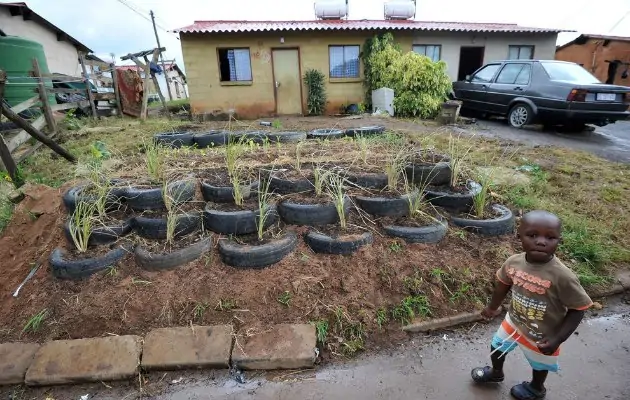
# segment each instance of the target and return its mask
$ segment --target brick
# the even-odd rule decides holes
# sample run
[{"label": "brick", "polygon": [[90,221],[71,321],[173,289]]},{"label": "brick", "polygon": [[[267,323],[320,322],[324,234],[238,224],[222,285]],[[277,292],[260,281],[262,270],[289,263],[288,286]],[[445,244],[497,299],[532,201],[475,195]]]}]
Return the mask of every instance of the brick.
[{"label": "brick", "polygon": [[630,271],[621,271],[616,274],[616,277],[619,282],[626,290],[630,290]]},{"label": "brick", "polygon": [[143,369],[152,370],[168,370],[188,368],[228,368],[232,344],[232,327],[228,325],[222,326],[196,326],[192,329],[189,327],[156,329],[148,333],[145,338],[141,365]]},{"label": "brick", "polygon": [[316,336],[315,327],[309,324],[294,325],[285,324],[274,326],[271,330],[254,335],[245,339],[239,337],[239,346],[234,346],[232,357],[233,365],[243,369],[258,369],[262,370],[285,369],[295,369],[312,367],[316,357]]},{"label": "brick", "polygon": [[0,345],[0,385],[22,384],[24,381],[25,374],[40,346],[39,344],[29,343],[6,343]]},{"label": "brick", "polygon": [[141,338],[137,336],[115,336],[111,337],[60,341],[53,341],[45,344],[40,348],[26,374],[25,383],[30,386],[40,386],[75,383],[107,381],[130,379],[137,375],[141,350]]}]

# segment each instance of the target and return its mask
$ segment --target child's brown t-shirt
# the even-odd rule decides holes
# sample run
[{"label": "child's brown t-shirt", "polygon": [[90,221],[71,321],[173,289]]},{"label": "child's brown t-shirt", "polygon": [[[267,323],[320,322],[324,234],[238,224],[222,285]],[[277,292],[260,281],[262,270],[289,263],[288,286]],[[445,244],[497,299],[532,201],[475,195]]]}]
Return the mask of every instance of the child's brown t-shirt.
[{"label": "child's brown t-shirt", "polygon": [[592,305],[592,301],[580,284],[577,276],[556,257],[544,264],[532,264],[526,261],[525,252],[509,257],[497,272],[497,277],[502,283],[512,286],[512,301],[510,305],[509,314],[519,331],[530,339],[534,341],[557,334],[568,309],[581,310],[587,309]]}]

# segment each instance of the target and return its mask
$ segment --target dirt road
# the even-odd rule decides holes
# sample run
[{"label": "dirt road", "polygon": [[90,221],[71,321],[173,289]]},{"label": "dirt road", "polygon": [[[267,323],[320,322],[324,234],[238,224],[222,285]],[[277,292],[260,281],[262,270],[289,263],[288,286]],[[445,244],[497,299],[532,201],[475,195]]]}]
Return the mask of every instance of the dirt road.
[{"label": "dirt road", "polygon": [[602,127],[598,127],[593,131],[587,131],[575,134],[544,131],[538,126],[534,126],[523,129],[513,129],[505,121],[495,120],[483,120],[470,127],[471,130],[482,136],[511,140],[532,145],[554,145],[589,152],[611,161],[630,163],[630,121],[622,121]]}]

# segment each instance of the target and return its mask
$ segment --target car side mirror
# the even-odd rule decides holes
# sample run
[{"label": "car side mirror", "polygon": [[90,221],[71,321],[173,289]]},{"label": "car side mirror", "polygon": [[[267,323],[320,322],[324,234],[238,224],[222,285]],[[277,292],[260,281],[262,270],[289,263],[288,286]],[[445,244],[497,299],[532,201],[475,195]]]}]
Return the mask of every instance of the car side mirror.
[{"label": "car side mirror", "polygon": [[468,82],[472,81],[471,80],[471,75],[466,75],[465,77],[465,81]]}]

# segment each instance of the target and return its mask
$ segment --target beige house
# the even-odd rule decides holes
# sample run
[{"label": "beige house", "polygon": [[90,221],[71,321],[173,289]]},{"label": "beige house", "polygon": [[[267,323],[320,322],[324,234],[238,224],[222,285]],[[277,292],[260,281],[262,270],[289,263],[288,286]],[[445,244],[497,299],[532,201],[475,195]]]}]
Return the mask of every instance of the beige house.
[{"label": "beige house", "polygon": [[361,48],[368,38],[382,32],[392,32],[396,40],[404,49],[417,52],[447,63],[449,75],[453,81],[462,79],[486,63],[494,60],[521,58],[554,59],[558,30],[524,27],[512,24],[499,24],[452,22],[425,22],[410,20],[320,20],[310,21],[200,21],[175,31],[179,32],[190,91],[191,109],[193,113],[225,113],[232,109],[242,118],[255,118],[279,114],[305,114],[306,92],[301,79],[306,70],[313,68],[326,74],[328,102],[327,113],[337,113],[344,105],[363,102],[364,97],[363,68],[360,56]]},{"label": "beige house", "polygon": [[82,71],[78,59],[80,53],[87,54],[93,52],[89,48],[51,23],[28,7],[26,3],[19,2],[0,3],[0,29],[7,35],[23,37],[37,42],[43,45],[49,70],[52,73],[63,74],[73,76],[80,76]]}]

